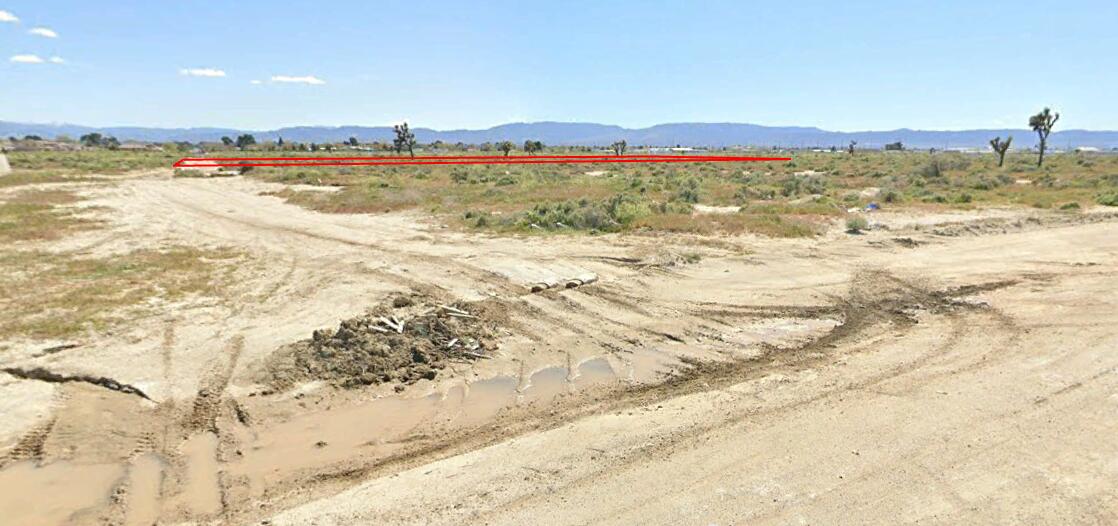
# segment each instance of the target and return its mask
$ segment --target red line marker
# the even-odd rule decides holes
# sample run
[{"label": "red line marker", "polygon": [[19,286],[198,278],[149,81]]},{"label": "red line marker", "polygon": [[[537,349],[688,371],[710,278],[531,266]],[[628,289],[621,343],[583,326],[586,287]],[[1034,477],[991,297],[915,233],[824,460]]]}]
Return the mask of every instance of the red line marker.
[{"label": "red line marker", "polygon": [[757,162],[790,161],[791,157],[719,156],[642,155],[571,155],[507,156],[427,156],[405,157],[242,157],[183,158],[173,164],[174,168],[234,167],[331,166],[385,166],[408,165],[469,165],[492,164],[579,164],[602,163],[679,163],[702,162]]}]

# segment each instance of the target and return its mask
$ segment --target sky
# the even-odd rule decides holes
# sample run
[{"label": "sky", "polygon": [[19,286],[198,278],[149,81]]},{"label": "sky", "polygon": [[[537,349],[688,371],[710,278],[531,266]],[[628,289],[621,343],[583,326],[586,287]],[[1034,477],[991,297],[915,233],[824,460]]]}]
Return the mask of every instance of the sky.
[{"label": "sky", "polygon": [[99,126],[226,127],[261,130],[296,125],[386,125],[408,120],[413,126],[439,129],[482,128],[509,122],[594,122],[635,128],[670,122],[734,122],[787,126],[815,126],[830,130],[1024,128],[1030,115],[1047,105],[1062,113],[1061,129],[1118,129],[1118,2],[882,1],[878,2],[610,1],[501,2],[249,1],[221,2],[0,0],[0,120]]}]

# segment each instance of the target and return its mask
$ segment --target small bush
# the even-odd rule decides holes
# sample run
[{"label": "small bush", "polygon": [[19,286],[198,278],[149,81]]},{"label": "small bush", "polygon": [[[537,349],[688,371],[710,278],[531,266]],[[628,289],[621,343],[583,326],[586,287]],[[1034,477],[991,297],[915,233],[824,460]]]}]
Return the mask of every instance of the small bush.
[{"label": "small bush", "polygon": [[863,217],[859,215],[854,215],[846,218],[846,228],[848,233],[858,234],[868,228],[868,221]]},{"label": "small bush", "polygon": [[694,204],[699,202],[699,181],[693,177],[687,180],[676,196],[676,200],[686,203]]},{"label": "small bush", "polygon": [[919,174],[922,177],[926,179],[940,179],[943,175],[940,164],[937,160],[933,160],[920,169]]},{"label": "small bush", "polygon": [[822,194],[826,192],[827,184],[825,180],[819,176],[797,176],[793,175],[783,181],[781,193],[785,196],[791,197],[803,194]]},{"label": "small bush", "polygon": [[1118,206],[1118,192],[1114,192],[1112,193],[1102,194],[1097,197],[1096,200],[1097,203],[1104,206]]}]

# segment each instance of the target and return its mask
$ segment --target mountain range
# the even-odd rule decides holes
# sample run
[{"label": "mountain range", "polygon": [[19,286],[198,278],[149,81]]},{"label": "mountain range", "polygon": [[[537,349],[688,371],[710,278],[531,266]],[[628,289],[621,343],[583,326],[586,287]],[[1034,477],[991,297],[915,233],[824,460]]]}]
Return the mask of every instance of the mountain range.
[{"label": "mountain range", "polygon": [[[592,123],[535,122],[505,124],[481,130],[437,130],[426,128],[412,128],[419,143],[435,142],[476,144],[509,140],[519,144],[526,140],[538,140],[550,145],[575,145],[600,146],[624,139],[629,145],[713,147],[735,146],[816,148],[845,147],[851,141],[857,141],[858,147],[879,148],[885,144],[900,141],[908,148],[985,148],[993,137],[1014,136],[1014,148],[1034,147],[1037,143],[1036,133],[1027,129],[985,129],[950,131],[901,129],[885,131],[840,132],[811,127],[777,126],[731,123],[671,123],[636,129]],[[291,142],[340,142],[356,136],[362,142],[391,142],[394,130],[389,126],[308,126],[288,127],[272,130],[245,130],[218,128],[95,127],[67,124],[40,124],[0,121],[0,137],[35,135],[50,139],[62,135],[76,138],[91,131],[114,136],[123,141],[163,142],[168,141],[218,141],[222,137],[251,133],[259,141],[282,139]],[[1055,148],[1093,147],[1103,149],[1118,148],[1118,131],[1072,130],[1053,131],[1048,143]]]}]

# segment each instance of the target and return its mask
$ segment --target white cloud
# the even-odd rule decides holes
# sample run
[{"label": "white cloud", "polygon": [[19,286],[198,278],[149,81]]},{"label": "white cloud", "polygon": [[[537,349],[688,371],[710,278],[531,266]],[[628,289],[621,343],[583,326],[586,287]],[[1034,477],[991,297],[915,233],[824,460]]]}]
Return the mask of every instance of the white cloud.
[{"label": "white cloud", "polygon": [[57,56],[52,56],[49,60],[49,62],[56,64],[65,64],[65,60],[61,57]]},{"label": "white cloud", "polygon": [[36,55],[30,54],[25,54],[23,55],[15,55],[10,58],[10,61],[14,63],[35,64],[39,64],[44,62],[42,58]]},{"label": "white cloud", "polygon": [[326,84],[326,82],[314,76],[288,76],[279,75],[273,76],[269,79],[273,82],[284,83],[300,83],[312,85],[321,85]]},{"label": "white cloud", "polygon": [[225,77],[226,73],[222,70],[210,68],[185,68],[178,71],[181,75],[201,77]]},{"label": "white cloud", "polygon": [[0,10],[0,22],[4,22],[15,23],[19,22],[19,18],[12,13],[4,10]]},{"label": "white cloud", "polygon": [[58,38],[58,33],[48,28],[42,27],[35,27],[28,31],[29,34],[40,36],[47,38]]},{"label": "white cloud", "polygon": [[260,80],[251,80],[250,83],[256,85],[262,84],[262,81]]}]

